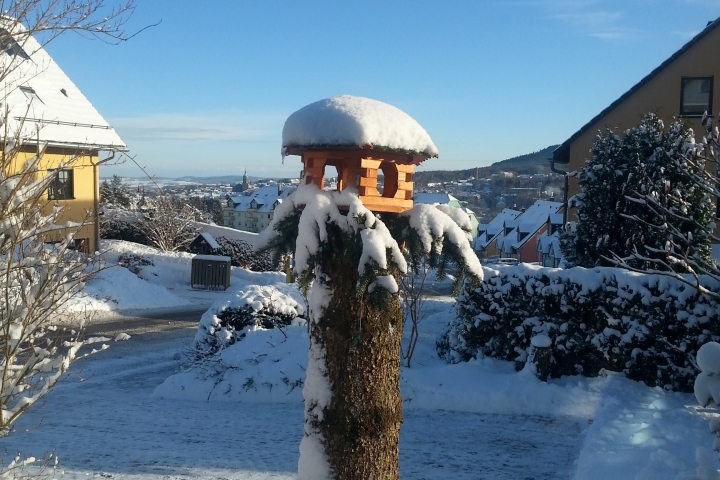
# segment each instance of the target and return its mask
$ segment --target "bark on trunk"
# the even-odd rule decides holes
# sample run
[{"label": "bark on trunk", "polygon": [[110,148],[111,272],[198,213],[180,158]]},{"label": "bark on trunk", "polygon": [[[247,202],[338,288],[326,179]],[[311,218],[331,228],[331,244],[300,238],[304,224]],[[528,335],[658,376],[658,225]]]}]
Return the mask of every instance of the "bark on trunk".
[{"label": "bark on trunk", "polygon": [[[327,379],[331,393],[329,404],[318,413],[318,400],[305,395],[306,421],[306,436],[315,436],[321,444],[330,468],[330,478],[341,480],[394,480],[399,478],[398,463],[399,430],[402,422],[402,407],[399,386],[401,312],[398,295],[389,293],[379,288],[371,294],[358,291],[358,264],[360,256],[356,239],[329,227],[329,245],[322,254],[321,266],[317,271],[316,287],[332,292],[332,297],[324,310],[311,312],[310,331],[311,361]],[[301,457],[300,477],[306,477]]]}]

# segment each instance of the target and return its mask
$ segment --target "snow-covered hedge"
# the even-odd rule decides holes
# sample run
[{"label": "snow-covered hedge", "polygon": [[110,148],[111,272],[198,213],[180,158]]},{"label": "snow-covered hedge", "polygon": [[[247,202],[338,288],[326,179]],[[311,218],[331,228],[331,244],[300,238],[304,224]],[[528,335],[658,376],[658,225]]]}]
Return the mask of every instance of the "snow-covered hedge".
[{"label": "snow-covered hedge", "polygon": [[[438,343],[438,353],[449,362],[465,361],[483,355],[517,362],[518,369],[525,363],[534,336],[547,335],[552,341],[551,377],[580,374],[595,377],[602,369],[623,372],[630,378],[667,389],[691,392],[697,372],[694,358],[699,347],[707,342],[720,340],[720,316],[717,301],[699,293],[692,287],[663,275],[646,275],[613,268],[584,269],[579,267],[563,270],[520,265],[496,270],[486,269],[484,282],[476,289],[462,292],[457,304],[457,317],[452,320],[445,335]],[[709,281],[706,287],[717,290],[719,286]]]},{"label": "snow-covered hedge", "polygon": [[279,266],[275,261],[274,263],[271,252],[255,252],[253,246],[244,240],[238,239],[230,239],[220,235],[216,240],[220,248],[215,250],[213,254],[227,256],[231,258],[232,265],[254,271],[274,271],[278,270]]},{"label": "snow-covered hedge", "polygon": [[139,226],[137,221],[131,217],[126,217],[120,218],[109,215],[101,217],[99,231],[101,239],[114,240],[121,240],[150,246],[150,242],[146,234]]},{"label": "snow-covered hedge", "polygon": [[247,288],[239,291],[216,303],[201,317],[195,339],[195,350],[197,359],[212,355],[244,338],[249,330],[262,329],[282,328],[291,325],[304,324],[304,319],[300,318],[305,312],[305,307],[295,299],[271,286],[262,286],[252,285]]}]

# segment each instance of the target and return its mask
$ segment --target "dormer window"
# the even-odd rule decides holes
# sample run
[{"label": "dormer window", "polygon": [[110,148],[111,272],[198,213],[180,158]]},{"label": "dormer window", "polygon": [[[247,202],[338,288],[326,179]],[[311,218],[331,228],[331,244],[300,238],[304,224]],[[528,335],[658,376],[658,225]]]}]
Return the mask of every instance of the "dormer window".
[{"label": "dormer window", "polygon": [[702,116],[706,111],[710,116],[712,113],[712,95],[713,77],[683,77],[681,80],[681,97],[680,116]]},{"label": "dormer window", "polygon": [[5,51],[9,56],[14,57],[16,56],[26,60],[30,58],[27,54],[13,37],[8,31],[4,29],[0,29],[0,50]]},{"label": "dormer window", "polygon": [[39,97],[36,92],[32,87],[28,86],[23,86],[19,87],[20,90],[26,97],[31,102],[36,100],[41,103],[44,103]]}]

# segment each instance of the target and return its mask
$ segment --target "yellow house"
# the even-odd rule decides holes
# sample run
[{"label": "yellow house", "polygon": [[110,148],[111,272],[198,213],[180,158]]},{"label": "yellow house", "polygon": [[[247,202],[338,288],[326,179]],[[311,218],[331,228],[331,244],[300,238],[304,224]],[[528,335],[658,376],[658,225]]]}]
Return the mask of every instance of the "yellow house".
[{"label": "yellow house", "polygon": [[[100,152],[126,151],[126,145],[36,40],[19,27],[13,34],[14,41],[0,41],[0,89],[3,99],[3,110],[0,114],[4,122],[1,135],[20,140],[19,154],[16,163],[20,165],[41,150],[40,175],[46,175],[49,171],[59,170],[53,182],[45,193],[48,209],[58,205],[64,207],[59,222],[88,222],[75,235],[76,247],[91,252],[97,250],[99,241],[98,222]],[[8,33],[0,28],[0,37],[7,39]]]},{"label": "yellow house", "polygon": [[[720,95],[714,94],[716,79],[720,79],[720,63],[717,56],[720,45],[720,18],[707,24],[706,28],[619,98],[587,123],[554,151],[552,161],[569,171],[581,170],[599,131],[612,127],[619,133],[638,125],[643,115],[654,111],[667,125],[676,117],[695,130],[696,136],[703,132],[701,122],[704,111],[716,116],[720,110]],[[565,193],[565,201],[580,191],[576,178],[569,178]]]}]

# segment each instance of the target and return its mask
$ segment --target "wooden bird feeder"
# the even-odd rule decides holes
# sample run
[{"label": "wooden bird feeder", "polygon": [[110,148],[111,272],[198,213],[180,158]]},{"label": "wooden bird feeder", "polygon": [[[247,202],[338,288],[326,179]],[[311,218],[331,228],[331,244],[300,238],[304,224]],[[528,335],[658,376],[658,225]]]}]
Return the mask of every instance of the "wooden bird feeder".
[{"label": "wooden bird feeder", "polygon": [[[410,154],[380,149],[351,147],[288,147],[287,154],[301,156],[304,167],[301,173],[301,183],[314,184],[322,190],[324,186],[325,167],[330,166],[335,167],[338,173],[338,192],[350,187],[356,188],[360,199],[364,206],[373,212],[384,212],[401,213],[412,208],[413,180],[414,165],[419,165],[430,156],[422,154]],[[378,189],[378,171],[383,171],[384,185],[382,195]]]}]

